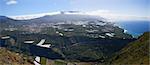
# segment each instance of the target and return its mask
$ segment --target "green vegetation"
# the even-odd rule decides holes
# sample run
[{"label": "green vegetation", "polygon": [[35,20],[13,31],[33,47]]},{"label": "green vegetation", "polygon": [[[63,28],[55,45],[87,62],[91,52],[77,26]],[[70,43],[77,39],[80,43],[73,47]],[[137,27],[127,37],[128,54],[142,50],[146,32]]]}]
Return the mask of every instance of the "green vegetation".
[{"label": "green vegetation", "polygon": [[[44,34],[33,33],[31,34],[20,34],[22,33],[21,31],[13,32],[9,32],[7,31],[11,36],[17,39],[15,44],[12,46],[11,42],[8,42],[8,46],[10,46],[10,49],[17,50],[18,53],[20,49],[21,54],[22,53],[24,53],[29,55],[33,53],[36,54],[38,54],[40,55],[45,57],[50,58],[52,54],[52,51],[53,51],[57,52],[58,54],[62,55],[63,58],[67,60],[74,61],[80,61],[84,62],[84,61],[88,62],[92,61],[93,62],[104,62],[116,52],[118,51],[124,46],[128,43],[134,40],[135,39],[129,39],[111,38],[104,38],[106,39],[99,38],[95,38],[82,35],[65,36],[52,35]],[[46,39],[45,45],[46,44],[52,44],[51,49],[53,50],[51,51],[49,50],[44,49],[35,47],[33,47],[42,39]],[[25,40],[33,40],[36,42],[31,45],[23,44]],[[57,55],[52,55],[55,57],[57,57]],[[39,54],[39,53],[39,52],[43,52],[41,53]],[[3,32],[4,34],[4,31]],[[123,43],[120,43],[121,42]],[[34,52],[31,52],[32,51]],[[30,52],[32,53],[29,53]]]},{"label": "green vegetation", "polygon": [[68,64],[63,61],[59,60],[55,60],[55,63],[54,61],[55,65],[66,65]]},{"label": "green vegetation", "polygon": [[42,57],[41,56],[40,62],[42,65],[46,65],[46,58]]},{"label": "green vegetation", "polygon": [[150,50],[149,46],[150,40],[150,35],[149,37],[150,33],[150,32],[145,32],[143,35],[138,38],[139,39],[135,41],[130,43],[121,50],[119,51],[121,52],[116,53],[116,54],[111,60],[110,64],[115,65],[120,65],[124,64],[129,65],[148,65],[149,63],[150,56],[149,58],[150,51],[148,50]]}]

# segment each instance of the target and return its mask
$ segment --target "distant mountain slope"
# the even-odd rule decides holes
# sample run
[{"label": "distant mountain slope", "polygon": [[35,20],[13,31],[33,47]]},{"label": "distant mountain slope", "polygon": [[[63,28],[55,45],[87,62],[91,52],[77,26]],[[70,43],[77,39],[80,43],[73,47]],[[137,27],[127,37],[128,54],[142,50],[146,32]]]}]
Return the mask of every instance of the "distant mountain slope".
[{"label": "distant mountain slope", "polygon": [[33,65],[31,58],[30,60],[28,59],[27,61],[27,57],[25,60],[25,56],[24,58],[21,54],[10,51],[8,49],[4,48],[0,48],[0,65]]},{"label": "distant mountain slope", "polygon": [[12,19],[8,17],[4,16],[0,16],[0,30],[4,28],[13,27],[18,27],[23,25],[24,24],[26,23],[23,21]]},{"label": "distant mountain slope", "polygon": [[[12,23],[14,20],[15,22],[15,25],[16,24],[22,22],[22,23],[25,22],[23,23],[27,22],[31,24],[32,23],[34,23],[34,25],[36,21],[36,24],[40,23],[40,24],[43,23],[65,23],[63,22],[68,23],[75,23],[80,22],[80,23],[92,21],[97,23],[100,22],[104,21],[105,19],[101,17],[89,15],[74,14],[72,14],[61,13],[59,14],[51,15],[47,15],[37,18],[35,18],[27,20],[22,20],[12,19],[4,16],[0,16],[0,20],[2,20],[0,22],[7,22]],[[17,23],[16,21],[20,21],[18,22]]]},{"label": "distant mountain slope", "polygon": [[149,58],[150,60],[149,55],[150,52],[148,51],[150,50],[149,47],[150,40],[149,42],[150,39],[149,34],[150,36],[150,32],[146,32],[141,36],[140,36],[138,40],[135,41],[130,43],[125,47],[118,53],[117,54],[115,57],[114,56],[111,62],[112,65],[123,65],[121,64],[130,65],[148,65],[149,63]]},{"label": "distant mountain slope", "polygon": [[46,15],[42,17],[37,18],[28,20],[22,20],[20,21],[25,21],[29,23],[35,24],[36,22],[36,24],[49,23],[67,23],[65,24],[70,23],[68,24],[72,23],[75,24],[80,23],[80,24],[84,23],[93,22],[98,23],[102,23],[102,20],[104,23],[105,19],[104,18],[95,16],[87,15],[72,14],[64,14],[60,13],[62,14],[48,15]]}]

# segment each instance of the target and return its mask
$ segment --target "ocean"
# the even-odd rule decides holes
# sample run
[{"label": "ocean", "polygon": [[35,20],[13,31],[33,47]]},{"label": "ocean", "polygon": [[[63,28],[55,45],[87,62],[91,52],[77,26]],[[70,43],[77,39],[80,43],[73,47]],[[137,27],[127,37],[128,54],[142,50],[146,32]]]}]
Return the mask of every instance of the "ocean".
[{"label": "ocean", "polygon": [[149,31],[150,33],[150,21],[119,21],[121,22],[116,22],[117,25],[126,30],[127,30],[127,33],[131,34],[135,37],[136,37],[144,33],[144,32],[148,32]]}]

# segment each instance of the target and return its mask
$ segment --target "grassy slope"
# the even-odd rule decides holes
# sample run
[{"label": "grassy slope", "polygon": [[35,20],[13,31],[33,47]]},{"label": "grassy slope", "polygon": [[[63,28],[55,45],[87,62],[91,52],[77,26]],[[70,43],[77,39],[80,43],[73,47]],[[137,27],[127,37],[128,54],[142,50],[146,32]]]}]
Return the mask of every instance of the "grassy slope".
[{"label": "grassy slope", "polygon": [[18,53],[12,52],[5,48],[0,48],[0,65],[33,65],[31,60],[26,60],[28,59],[22,56],[22,55]]},{"label": "grassy slope", "polygon": [[149,55],[150,51],[149,53],[150,47],[149,49],[150,37],[149,39],[150,32],[148,32],[144,33],[141,37],[140,35],[139,39],[133,42],[129,43],[130,44],[125,47],[118,53],[117,54],[116,56],[112,58],[111,63],[113,65],[123,65],[121,64],[130,65],[148,65],[149,63],[149,58],[150,60]]}]

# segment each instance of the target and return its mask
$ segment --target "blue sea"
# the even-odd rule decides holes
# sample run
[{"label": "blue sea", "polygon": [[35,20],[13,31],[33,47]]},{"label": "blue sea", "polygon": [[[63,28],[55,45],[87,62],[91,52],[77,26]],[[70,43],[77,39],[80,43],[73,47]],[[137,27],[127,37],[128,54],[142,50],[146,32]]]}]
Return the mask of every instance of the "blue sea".
[{"label": "blue sea", "polygon": [[126,32],[130,34],[131,34],[135,37],[136,37],[144,33],[144,32],[148,32],[149,31],[150,33],[150,27],[149,29],[150,25],[150,21],[120,21],[115,23],[120,26],[122,28],[128,31]]}]

